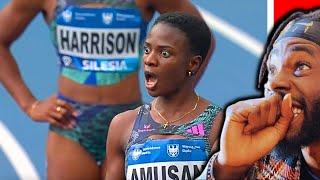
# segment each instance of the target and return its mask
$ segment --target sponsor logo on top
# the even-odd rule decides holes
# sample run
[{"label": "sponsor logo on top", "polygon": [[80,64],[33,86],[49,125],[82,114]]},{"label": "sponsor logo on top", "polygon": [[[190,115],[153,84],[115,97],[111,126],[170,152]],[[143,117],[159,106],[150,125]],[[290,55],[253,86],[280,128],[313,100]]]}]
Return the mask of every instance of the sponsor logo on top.
[{"label": "sponsor logo on top", "polygon": [[70,22],[72,18],[72,12],[70,10],[66,10],[62,12],[62,16],[65,22]]},{"label": "sponsor logo on top", "polygon": [[168,144],[167,147],[167,154],[171,157],[177,157],[179,154],[179,144]]},{"label": "sponsor logo on top", "polygon": [[134,160],[138,160],[142,153],[142,150],[138,148],[137,148],[133,150],[132,155],[132,159]]},{"label": "sponsor logo on top", "polygon": [[102,18],[103,22],[107,25],[111,24],[111,23],[113,20],[113,13],[102,13]]},{"label": "sponsor logo on top", "polygon": [[72,60],[70,56],[64,56],[63,55],[62,60],[65,66],[69,66],[72,62]]}]

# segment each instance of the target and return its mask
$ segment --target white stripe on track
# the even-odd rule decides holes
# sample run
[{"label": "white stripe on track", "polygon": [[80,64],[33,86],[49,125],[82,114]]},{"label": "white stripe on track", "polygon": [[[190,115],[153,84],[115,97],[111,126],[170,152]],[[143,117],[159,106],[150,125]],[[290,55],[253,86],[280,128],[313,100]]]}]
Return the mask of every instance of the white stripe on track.
[{"label": "white stripe on track", "polygon": [[197,6],[204,19],[210,27],[211,28],[216,32],[220,34],[231,41],[255,56],[260,57],[263,51],[264,45],[260,42],[245,32],[234,26],[228,23],[220,18],[198,6]]},{"label": "white stripe on track", "polygon": [[40,178],[35,168],[32,163],[27,154],[22,147],[16,140],[12,134],[6,126],[0,120],[0,150],[2,150],[15,170],[19,178],[19,179],[24,180],[40,180]]},{"label": "white stripe on track", "polygon": [[267,32],[269,33],[271,30],[274,24],[274,0],[267,0]]}]

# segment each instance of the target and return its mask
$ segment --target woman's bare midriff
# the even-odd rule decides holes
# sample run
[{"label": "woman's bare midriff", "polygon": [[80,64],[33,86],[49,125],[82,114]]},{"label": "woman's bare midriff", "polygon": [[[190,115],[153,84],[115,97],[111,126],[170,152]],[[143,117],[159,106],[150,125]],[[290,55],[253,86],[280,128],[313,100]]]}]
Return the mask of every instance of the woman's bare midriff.
[{"label": "woman's bare midriff", "polygon": [[140,101],[141,97],[139,85],[138,73],[133,73],[118,83],[113,85],[97,86],[93,86],[89,85],[79,84],[65,77],[61,76],[60,75],[58,83],[59,87],[59,91],[62,95],[79,102],[91,104],[110,104],[108,105],[117,104],[126,104]]}]

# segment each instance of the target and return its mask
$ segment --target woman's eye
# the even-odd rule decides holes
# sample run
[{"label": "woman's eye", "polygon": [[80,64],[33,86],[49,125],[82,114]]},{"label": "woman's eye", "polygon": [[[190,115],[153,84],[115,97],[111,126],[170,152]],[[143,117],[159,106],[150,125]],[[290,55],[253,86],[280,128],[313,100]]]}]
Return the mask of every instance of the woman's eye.
[{"label": "woman's eye", "polygon": [[170,57],[170,53],[168,51],[164,50],[161,52],[161,56],[165,58],[166,58]]},{"label": "woman's eye", "polygon": [[145,46],[144,47],[144,54],[149,54],[150,52],[150,48]]}]

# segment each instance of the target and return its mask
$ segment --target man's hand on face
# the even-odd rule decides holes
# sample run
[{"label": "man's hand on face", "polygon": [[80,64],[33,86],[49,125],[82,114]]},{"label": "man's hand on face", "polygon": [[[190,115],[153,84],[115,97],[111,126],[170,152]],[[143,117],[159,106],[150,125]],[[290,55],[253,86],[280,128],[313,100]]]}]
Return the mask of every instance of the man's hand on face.
[{"label": "man's hand on face", "polygon": [[223,129],[221,137],[221,149],[218,158],[218,162],[220,165],[233,166],[242,166],[251,165],[262,157],[270,152],[285,136],[290,123],[293,118],[291,94],[286,94],[284,98],[277,94],[274,94],[270,96],[263,98],[241,101],[228,107],[226,113],[225,123]]}]

